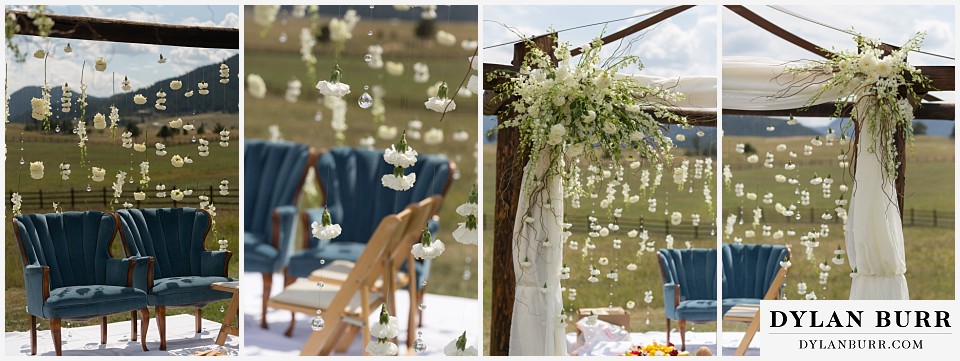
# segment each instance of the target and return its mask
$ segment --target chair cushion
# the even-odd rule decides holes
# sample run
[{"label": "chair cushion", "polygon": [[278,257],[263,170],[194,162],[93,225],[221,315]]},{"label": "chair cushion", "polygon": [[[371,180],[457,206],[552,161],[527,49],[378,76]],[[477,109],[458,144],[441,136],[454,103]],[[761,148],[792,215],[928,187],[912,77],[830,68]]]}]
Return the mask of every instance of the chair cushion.
[{"label": "chair cushion", "polygon": [[354,262],[358,259],[366,246],[366,243],[344,242],[331,242],[321,247],[309,249],[298,252],[291,257],[288,264],[288,270],[291,275],[297,277],[307,277],[316,269],[321,268],[320,261],[322,258],[328,264],[338,260],[344,260]]},{"label": "chair cushion", "polygon": [[679,302],[676,312],[680,319],[690,321],[716,321],[717,304],[715,300],[688,300]]},{"label": "chair cushion", "polygon": [[172,277],[155,280],[153,287],[147,297],[147,301],[150,306],[169,306],[188,305],[204,303],[230,298],[233,296],[228,292],[218,291],[210,288],[212,283],[219,282],[230,282],[235,280],[231,278],[212,276],[205,277],[195,276],[187,277]]},{"label": "chair cushion", "polygon": [[728,311],[734,306],[740,304],[740,305],[744,304],[751,305],[759,305],[761,300],[760,299],[746,298],[728,298],[722,300],[723,313],[725,314]]},{"label": "chair cushion", "polygon": [[270,244],[264,241],[264,237],[258,234],[251,232],[244,232],[244,247],[243,252],[244,262],[244,269],[248,272],[273,272],[273,264],[278,260],[279,251]]},{"label": "chair cushion", "polygon": [[[340,290],[340,287],[336,285],[326,285],[320,289],[315,282],[305,279],[300,279],[288,286],[279,294],[270,298],[270,307],[284,309],[283,305],[290,305],[296,307],[305,307],[311,309],[316,309],[327,310]],[[359,315],[362,311],[359,292],[354,292],[353,296],[344,311],[350,315]],[[378,292],[371,292],[369,297],[370,303],[369,308],[372,312],[378,305],[382,303],[382,294]]]},{"label": "chair cushion", "polygon": [[130,287],[107,286],[101,285],[89,285],[85,286],[78,286],[62,287],[51,290],[50,296],[43,305],[43,317],[48,319],[53,318],[84,318],[102,316],[144,308],[147,304],[147,298],[144,291]]}]

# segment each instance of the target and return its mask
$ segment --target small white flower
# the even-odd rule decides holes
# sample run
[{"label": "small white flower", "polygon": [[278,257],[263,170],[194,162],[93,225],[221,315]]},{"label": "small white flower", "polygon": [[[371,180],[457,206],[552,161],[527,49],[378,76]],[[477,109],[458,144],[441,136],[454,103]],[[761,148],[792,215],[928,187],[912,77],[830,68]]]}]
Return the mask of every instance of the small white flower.
[{"label": "small white flower", "polygon": [[638,267],[635,263],[631,263],[626,266],[627,271],[628,270],[631,271],[635,271],[639,268]]},{"label": "small white flower", "polygon": [[191,131],[195,130],[195,126],[192,124],[184,124],[182,128],[183,130],[187,131]]},{"label": "small white flower", "polygon": [[443,130],[439,128],[432,128],[424,133],[423,140],[425,144],[430,145],[437,145],[442,143],[444,138]]},{"label": "small white flower", "polygon": [[99,57],[95,62],[95,67],[96,71],[102,72],[106,70],[107,65],[107,61],[101,57]]},{"label": "small white flower", "polygon": [[99,113],[96,113],[93,118],[93,124],[95,129],[99,129],[101,130],[106,128],[106,118],[103,114]]},{"label": "small white flower", "polygon": [[466,346],[466,330],[464,333],[456,339],[453,340],[444,347],[444,356],[478,356],[478,350],[473,346]]},{"label": "small white flower", "polygon": [[388,188],[398,191],[404,191],[408,190],[413,187],[416,180],[416,173],[412,173],[407,175],[397,177],[393,174],[389,174],[383,175],[381,179],[382,185]]},{"label": "small white flower", "polygon": [[267,91],[266,85],[263,79],[260,75],[251,73],[247,77],[247,89],[249,94],[255,98],[260,99],[264,99]]},{"label": "small white flower", "polygon": [[184,196],[184,192],[178,189],[175,189],[170,192],[170,198],[175,201],[180,201],[182,200]]},{"label": "small white flower", "polygon": [[179,168],[184,166],[185,160],[179,155],[174,155],[171,159],[171,163],[173,166]]},{"label": "small white flower", "polygon": [[145,152],[146,150],[146,144],[144,143],[137,143],[133,145],[133,149],[137,152]]},{"label": "small white flower", "polygon": [[140,105],[146,104],[147,100],[142,94],[136,94],[133,99],[135,104]]},{"label": "small white flower", "polygon": [[92,167],[91,169],[92,175],[92,180],[96,182],[100,182],[104,180],[106,174],[106,170],[103,168],[96,167]]},{"label": "small white flower", "polygon": [[427,109],[437,112],[442,113],[448,112],[452,111],[456,109],[456,104],[453,99],[440,98],[436,97],[430,97],[424,104]]},{"label": "small white flower", "polygon": [[404,71],[404,64],[399,62],[387,61],[385,64],[385,70],[389,75],[394,76],[401,76]]},{"label": "small white flower", "polygon": [[558,145],[563,143],[566,135],[566,129],[563,125],[558,123],[551,126],[548,136],[547,144],[554,145]]},{"label": "small white flower", "polygon": [[140,201],[144,201],[146,198],[146,193],[141,191],[142,192],[135,192],[133,193],[134,197],[135,200]]},{"label": "small white flower", "polygon": [[[423,242],[413,245],[412,252],[413,256],[417,259],[433,259],[440,256],[444,252],[445,248],[444,244],[439,239],[425,244]],[[425,234],[429,235],[429,231]]]},{"label": "small white flower", "polygon": [[182,88],[182,82],[179,80],[172,80],[169,85],[170,89],[174,90],[178,90]]},{"label": "small white flower", "polygon": [[335,238],[341,234],[342,230],[340,224],[333,224],[331,220],[330,215],[327,209],[324,209],[321,220],[321,222],[313,222],[311,225],[311,234],[316,238],[322,240],[327,240]]},{"label": "small white flower", "polygon": [[36,179],[42,179],[44,175],[44,165],[42,161],[30,162],[30,174],[31,178]]}]

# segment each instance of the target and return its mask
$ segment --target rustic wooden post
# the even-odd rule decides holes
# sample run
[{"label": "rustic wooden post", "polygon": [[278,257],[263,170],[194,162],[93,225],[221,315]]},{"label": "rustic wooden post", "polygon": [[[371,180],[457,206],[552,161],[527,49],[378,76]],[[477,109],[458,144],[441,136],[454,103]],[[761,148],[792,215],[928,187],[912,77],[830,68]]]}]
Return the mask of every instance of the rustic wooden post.
[{"label": "rustic wooden post", "polygon": [[71,209],[76,209],[75,198],[75,192],[74,188],[71,188],[70,190],[71,204]]},{"label": "rustic wooden post", "polygon": [[38,195],[39,199],[38,202],[38,206],[41,210],[43,207],[43,192],[41,188],[39,191],[38,189]]},{"label": "rustic wooden post", "polygon": [[[514,223],[519,201],[522,170],[529,158],[529,154],[519,152],[520,131],[516,128],[504,128],[497,131],[496,182],[494,228],[494,240],[491,275],[492,291],[491,290],[490,356],[504,356],[509,354],[509,347],[513,308],[515,297],[515,276],[512,256]],[[514,59],[510,70],[515,71],[519,70],[527,53],[531,50],[526,42],[521,42],[514,45]],[[533,45],[553,57],[553,48],[555,44],[555,34],[549,34],[532,39]],[[502,104],[496,111],[498,122],[502,123],[517,116]],[[485,90],[494,91],[495,85],[486,81],[488,74],[485,70],[484,79]],[[501,79],[499,84],[508,79]],[[558,63],[553,59],[554,64]]]}]

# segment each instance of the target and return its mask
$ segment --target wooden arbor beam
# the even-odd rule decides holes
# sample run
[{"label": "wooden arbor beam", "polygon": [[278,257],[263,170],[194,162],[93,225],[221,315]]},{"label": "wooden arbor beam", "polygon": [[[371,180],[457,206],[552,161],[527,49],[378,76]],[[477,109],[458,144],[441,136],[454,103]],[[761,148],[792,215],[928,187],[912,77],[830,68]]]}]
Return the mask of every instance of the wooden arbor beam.
[{"label": "wooden arbor beam", "polygon": [[833,54],[820,47],[782,28],[764,18],[741,5],[725,5],[723,6],[732,11],[746,20],[792,44],[817,55],[824,58],[829,58]]},{"label": "wooden arbor beam", "polygon": [[[631,26],[621,30],[602,38],[602,43],[607,44],[622,39],[630,35],[646,29],[651,26],[655,25],[677,14],[694,7],[696,5],[682,5],[667,9]],[[571,56],[576,56],[582,54],[582,49],[579,47],[571,50]]]},{"label": "wooden arbor beam", "polygon": [[[239,49],[240,42],[239,29],[214,27],[174,25],[66,15],[46,14],[50,19],[54,21],[54,25],[48,36],[57,38],[162,45],[186,47],[230,49]],[[38,30],[24,11],[10,10],[6,13],[15,15],[20,28],[17,34],[22,35],[40,36]]]},{"label": "wooden arbor beam", "polygon": [[[513,307],[515,296],[515,277],[513,261],[513,235],[522,179],[522,168],[529,159],[529,153],[518,153],[520,138],[519,128],[512,127],[498,129],[497,147],[494,231],[494,245],[491,274],[492,291],[491,289],[490,356],[507,356],[509,352]],[[530,49],[527,42],[514,43],[514,58],[511,67],[484,65],[484,89],[493,91],[493,86],[488,82],[489,72],[495,70],[518,70]],[[555,41],[555,34],[549,34],[532,39],[532,45],[548,54],[552,54]],[[516,114],[501,108],[497,115],[499,124],[512,119]],[[552,59],[555,66],[557,59]]]}]

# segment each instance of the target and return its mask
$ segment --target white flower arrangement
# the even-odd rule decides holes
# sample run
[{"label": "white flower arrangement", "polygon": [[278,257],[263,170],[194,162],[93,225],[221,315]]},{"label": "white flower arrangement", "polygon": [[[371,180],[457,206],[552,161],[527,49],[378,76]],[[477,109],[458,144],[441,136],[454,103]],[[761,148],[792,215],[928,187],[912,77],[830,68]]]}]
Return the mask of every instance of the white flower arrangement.
[{"label": "white flower arrangement", "polygon": [[61,105],[61,111],[65,113],[69,113],[71,109],[71,102],[72,92],[70,86],[66,82],[62,88]]},{"label": "white flower arrangement", "polygon": [[220,182],[219,189],[219,194],[223,196],[225,196],[229,195],[229,181],[225,179],[224,179]]},{"label": "white flower arrangement", "polygon": [[70,164],[64,163],[60,163],[59,168],[60,170],[61,180],[69,180],[69,177],[72,172],[70,169]]},{"label": "white flower arrangement", "polygon": [[444,356],[478,356],[478,350],[473,346],[467,346],[466,331],[464,331],[459,337],[453,340],[444,347]]},{"label": "white flower arrangement", "polygon": [[200,82],[196,85],[198,86],[198,90],[197,92],[201,95],[205,95],[209,94],[208,85],[209,87],[208,83],[204,82]]},{"label": "white flower arrangement", "polygon": [[[570,43],[560,43],[552,52],[559,64],[554,66],[550,56],[531,43],[531,49],[521,66],[520,72],[495,88],[500,97],[517,97],[509,106],[518,114],[513,120],[499,124],[503,128],[514,127],[520,130],[520,151],[529,151],[530,157],[529,164],[538,164],[543,149],[552,149],[551,156],[559,158],[565,154],[564,149],[571,148],[566,156],[582,160],[565,162],[553,161],[547,177],[579,173],[580,164],[602,164],[605,157],[620,159],[625,149],[637,152],[639,157],[653,160],[657,163],[672,160],[673,141],[661,131],[661,121],[687,125],[686,118],[669,111],[669,104],[682,98],[681,94],[659,88],[644,86],[631,77],[617,74],[629,66],[643,67],[636,56],[625,56],[607,64],[601,61],[602,42],[599,38],[585,45],[579,62],[571,62]],[[555,124],[561,124],[565,132],[564,143],[559,143],[548,135]],[[569,176],[566,188],[576,194],[584,192],[581,184],[575,184]],[[491,77],[500,76],[504,73],[496,72]],[[535,177],[528,177],[526,182],[532,182]],[[588,145],[592,151],[584,151]]]},{"label": "white flower arrangement", "polygon": [[365,349],[366,352],[375,356],[394,356],[398,354],[398,350],[397,345],[388,340],[395,338],[399,335],[399,322],[397,318],[389,315],[384,304],[381,308],[379,320],[370,324],[370,334],[376,340],[369,340]]},{"label": "white flower arrangement", "polygon": [[[901,47],[887,54],[880,49],[881,43],[860,35],[854,35],[858,51],[842,51],[833,53],[830,59],[811,62],[803,66],[787,67],[790,73],[804,73],[830,77],[828,81],[823,82],[819,91],[804,105],[808,107],[815,104],[824,93],[833,90],[839,90],[841,95],[836,103],[835,117],[842,117],[848,99],[855,99],[851,119],[861,124],[861,129],[872,133],[878,141],[866,151],[877,155],[884,167],[884,174],[891,179],[896,178],[898,163],[898,155],[893,143],[894,136],[898,129],[903,129],[907,140],[912,144],[913,136],[914,104],[920,104],[921,97],[916,92],[917,88],[930,89],[930,79],[906,61],[908,52],[920,49],[925,33],[919,32]],[[823,142],[817,138],[810,141],[814,146],[820,146]],[[843,125],[844,131],[853,125],[849,122]]]},{"label": "white flower arrangement", "polygon": [[421,242],[413,245],[411,252],[416,259],[426,260],[427,259],[433,259],[439,257],[444,252],[445,248],[444,244],[439,239],[434,241],[428,227],[424,227],[421,237]]},{"label": "white flower arrangement", "polygon": [[22,214],[21,212],[22,206],[22,197],[19,193],[15,192],[11,195],[11,200],[12,206],[11,210],[14,216],[16,216]]}]

